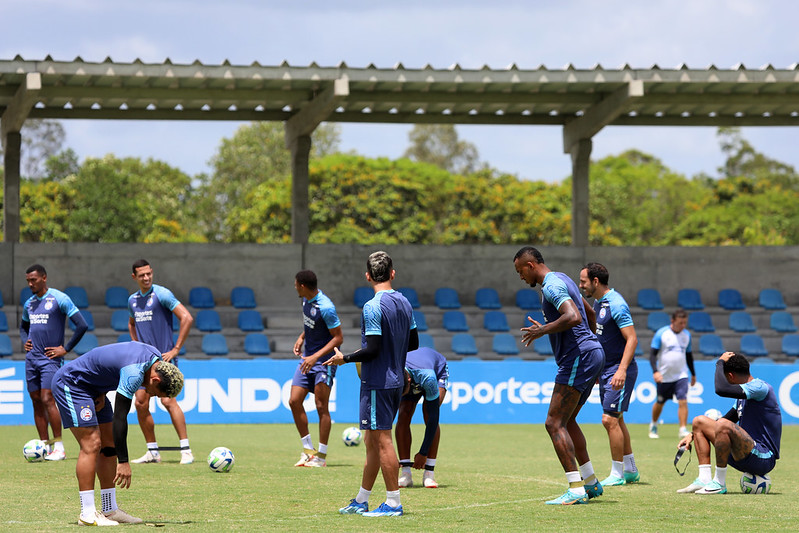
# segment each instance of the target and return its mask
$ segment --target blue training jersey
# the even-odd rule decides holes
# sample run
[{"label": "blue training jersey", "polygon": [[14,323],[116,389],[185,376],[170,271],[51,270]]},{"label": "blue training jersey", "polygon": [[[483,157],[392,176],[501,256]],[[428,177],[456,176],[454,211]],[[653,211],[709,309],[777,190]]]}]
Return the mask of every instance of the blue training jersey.
[{"label": "blue training jersey", "polygon": [[627,343],[621,331],[622,328],[634,325],[628,305],[622,295],[611,288],[602,298],[594,301],[593,308],[596,314],[596,335],[602,346],[605,353],[607,367],[619,364],[622,358]]},{"label": "blue training jersey", "polygon": [[780,407],[773,386],[756,377],[751,381],[740,385],[746,395],[746,399],[738,399],[736,405],[740,427],[746,431],[754,441],[763,444],[779,459],[782,423]]},{"label": "blue training jersey", "polygon": [[411,377],[411,387],[410,394],[423,394],[426,401],[438,400],[440,393],[439,388],[447,389],[449,375],[447,362],[444,356],[431,348],[421,347],[416,350],[408,352],[406,362],[406,367]]},{"label": "blue training jersey", "polygon": [[575,351],[583,352],[602,347],[594,333],[590,330],[581,295],[576,285],[566,274],[559,272],[548,272],[544,278],[542,285],[542,310],[547,323],[557,320],[561,315],[558,309],[566,300],[571,299],[576,306],[581,316],[581,323],[574,327],[561,332],[549,334],[549,338],[557,364]]},{"label": "blue training jersey", "polygon": [[172,310],[180,303],[170,290],[162,286],[154,284],[148,292],[143,294],[139,290],[128,298],[128,308],[130,317],[134,319],[136,332],[138,341],[154,346],[164,354],[174,347],[172,324],[173,318]]},{"label": "blue training jersey", "polygon": [[366,348],[366,335],[381,335],[380,354],[375,358],[361,364],[361,386],[366,390],[402,388],[404,384],[404,371],[410,334],[410,330],[416,328],[411,305],[401,293],[392,289],[380,291],[364,305],[362,316],[362,347]]},{"label": "blue training jersey", "polygon": [[134,341],[100,346],[69,362],[59,370],[68,385],[71,384],[97,397],[114,390],[130,400],[143,383],[145,373],[157,361],[161,360],[161,355],[157,348],[143,343]]},{"label": "blue training jersey", "polygon": [[66,319],[80,311],[66,294],[50,287],[43,296],[32,295],[25,303],[23,307],[22,320],[30,323],[28,337],[32,344],[32,349],[27,355],[34,358],[47,359],[44,353],[46,347],[63,346],[64,342],[65,327]]},{"label": "blue training jersey", "polygon": [[[320,289],[317,294],[309,300],[303,298],[302,303],[305,349],[305,356],[312,355],[325,346],[332,338],[330,330],[340,326],[340,321],[333,303]],[[317,363],[322,363],[328,360],[334,352],[332,351],[322,356]]]}]

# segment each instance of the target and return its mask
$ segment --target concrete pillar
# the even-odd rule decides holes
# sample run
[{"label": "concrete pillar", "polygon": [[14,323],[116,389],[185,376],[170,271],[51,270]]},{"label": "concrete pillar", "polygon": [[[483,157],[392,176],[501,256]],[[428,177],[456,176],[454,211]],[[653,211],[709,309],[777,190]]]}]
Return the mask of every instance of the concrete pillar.
[{"label": "concrete pillar", "polygon": [[20,172],[21,150],[21,134],[17,132],[7,132],[4,147],[4,165],[3,230],[5,242],[19,242],[20,236]]},{"label": "concrete pillar", "polygon": [[311,135],[300,135],[292,140],[290,144],[292,180],[292,242],[296,244],[307,244],[309,236],[309,157],[311,146]]},{"label": "concrete pillar", "polygon": [[592,148],[592,140],[589,138],[580,140],[572,145],[570,153],[572,162],[572,246],[583,247],[588,246],[589,242],[589,178],[590,156]]}]

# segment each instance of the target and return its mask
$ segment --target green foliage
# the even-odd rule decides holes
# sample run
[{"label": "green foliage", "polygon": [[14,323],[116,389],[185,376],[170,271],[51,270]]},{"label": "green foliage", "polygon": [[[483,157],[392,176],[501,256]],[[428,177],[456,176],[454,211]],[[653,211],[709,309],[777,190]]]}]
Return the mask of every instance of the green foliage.
[{"label": "green foliage", "polygon": [[20,241],[25,242],[60,242],[69,241],[68,224],[75,191],[54,181],[47,181],[33,182],[29,180],[23,180],[20,185]]},{"label": "green foliage", "polygon": [[403,157],[419,162],[426,162],[453,173],[460,174],[470,174],[478,170],[479,164],[479,157],[477,148],[471,143],[460,140],[454,125],[450,124],[416,124],[409,134],[410,146],[405,152]]}]

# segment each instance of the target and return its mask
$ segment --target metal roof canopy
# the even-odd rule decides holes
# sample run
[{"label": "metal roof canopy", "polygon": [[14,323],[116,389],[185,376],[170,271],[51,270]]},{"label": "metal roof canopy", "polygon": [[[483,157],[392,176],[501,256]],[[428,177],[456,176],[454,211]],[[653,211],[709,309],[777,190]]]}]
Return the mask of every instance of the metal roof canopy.
[{"label": "metal roof canopy", "polygon": [[[627,65],[610,71],[602,67],[549,69],[543,66],[528,71],[511,64],[507,69],[463,69],[458,64],[446,69],[406,69],[401,63],[391,68],[350,68],[344,62],[335,67],[275,65],[206,65],[198,61],[191,64],[146,64],[138,60],[131,63],[97,62],[52,60],[28,61],[18,56],[0,63],[0,126],[6,151],[6,193],[16,174],[18,191],[19,155],[8,154],[26,118],[56,119],[285,121],[287,147],[291,148],[294,185],[292,232],[294,242],[307,242],[307,161],[310,139],[303,140],[322,122],[430,123],[563,126],[564,152],[571,154],[573,165],[573,245],[588,245],[588,168],[592,136],[608,125],[649,126],[799,126],[799,66],[776,70],[771,64],[754,71],[739,65],[731,69],[691,69],[684,65],[674,69],[634,69]],[[6,212],[6,240],[18,240],[18,206],[16,234]]]}]

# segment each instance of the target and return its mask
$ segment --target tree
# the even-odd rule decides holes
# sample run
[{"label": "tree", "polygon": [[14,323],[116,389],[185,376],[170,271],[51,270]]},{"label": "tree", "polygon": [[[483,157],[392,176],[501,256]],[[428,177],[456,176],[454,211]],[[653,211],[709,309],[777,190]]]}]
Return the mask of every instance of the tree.
[{"label": "tree", "polygon": [[46,173],[46,163],[49,158],[57,154],[62,148],[65,138],[65,132],[62,123],[52,120],[27,119],[24,124],[21,132],[22,136],[21,156],[22,154],[21,173],[25,178],[38,179],[45,177]]},{"label": "tree", "polygon": [[61,180],[72,174],[76,174],[80,171],[80,166],[77,155],[71,148],[49,157],[45,163],[45,175],[47,179],[51,179],[57,181]]},{"label": "tree", "polygon": [[460,140],[454,125],[448,124],[436,125],[416,124],[409,134],[410,146],[402,156],[414,161],[430,163],[452,173],[467,175],[479,169],[479,157],[477,148],[469,142]]}]

